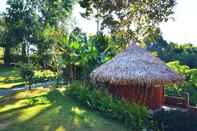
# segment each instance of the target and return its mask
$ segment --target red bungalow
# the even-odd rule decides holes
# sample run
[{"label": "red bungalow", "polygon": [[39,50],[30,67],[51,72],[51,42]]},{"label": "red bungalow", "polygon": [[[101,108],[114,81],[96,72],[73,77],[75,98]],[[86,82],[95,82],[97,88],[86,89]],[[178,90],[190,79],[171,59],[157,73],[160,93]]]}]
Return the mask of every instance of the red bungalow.
[{"label": "red bungalow", "polygon": [[[172,70],[162,61],[159,58],[152,56],[152,54],[145,49],[140,47],[135,44],[130,44],[129,47],[122,52],[117,55],[111,60],[94,70],[90,75],[92,80],[98,82],[107,83],[108,90],[114,97],[118,97],[122,99],[144,105],[151,109],[158,109],[162,107],[162,106],[166,104],[178,106],[188,106],[187,100],[183,98],[179,98],[165,97],[164,92],[164,85],[169,84],[181,82],[184,78]],[[178,105],[178,103],[181,104],[182,105]]]}]

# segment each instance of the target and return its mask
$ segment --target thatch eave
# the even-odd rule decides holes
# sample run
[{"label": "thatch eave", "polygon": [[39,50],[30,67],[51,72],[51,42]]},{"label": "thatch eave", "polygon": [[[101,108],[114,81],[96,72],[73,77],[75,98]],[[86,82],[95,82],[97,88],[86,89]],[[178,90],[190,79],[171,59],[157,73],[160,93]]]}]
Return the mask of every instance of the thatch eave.
[{"label": "thatch eave", "polygon": [[136,45],[130,45],[126,50],[121,53],[117,55],[111,60],[97,68],[90,74],[90,78],[94,81],[99,82],[122,85],[133,84],[146,84],[146,86],[155,85],[173,84],[182,82],[185,78],[183,76],[170,69],[165,63],[158,58],[151,55],[151,53],[140,47]]}]

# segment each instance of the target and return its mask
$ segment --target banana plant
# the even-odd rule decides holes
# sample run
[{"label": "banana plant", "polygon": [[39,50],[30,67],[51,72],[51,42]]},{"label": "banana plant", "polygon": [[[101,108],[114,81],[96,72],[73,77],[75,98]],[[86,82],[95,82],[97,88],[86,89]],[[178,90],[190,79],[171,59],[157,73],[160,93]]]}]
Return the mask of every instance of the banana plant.
[{"label": "banana plant", "polygon": [[[75,76],[80,74],[82,78],[85,74],[87,77],[87,70],[92,68],[91,67],[91,66],[94,60],[96,60],[97,56],[98,56],[98,52],[93,42],[88,41],[86,35],[79,32],[77,34],[75,33],[71,33],[69,36],[65,34],[60,34],[57,41],[60,51],[61,49],[62,60],[61,62],[65,72],[66,70],[65,76],[67,77],[68,75],[71,80],[72,80],[76,78],[77,77]],[[76,74],[76,72],[79,72],[79,74]]]}]

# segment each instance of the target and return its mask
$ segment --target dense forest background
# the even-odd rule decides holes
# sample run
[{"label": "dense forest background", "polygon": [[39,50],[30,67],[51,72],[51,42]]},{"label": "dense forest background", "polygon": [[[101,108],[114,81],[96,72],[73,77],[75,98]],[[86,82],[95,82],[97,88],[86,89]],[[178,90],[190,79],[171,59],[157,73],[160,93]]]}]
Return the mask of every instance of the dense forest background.
[{"label": "dense forest background", "polygon": [[[141,2],[136,1],[132,3],[126,2],[113,2],[94,0],[93,1],[89,0],[75,1],[69,0],[52,1],[48,0],[43,1],[37,0],[8,0],[7,3],[8,6],[5,11],[1,14],[0,21],[0,45],[2,48],[2,63],[6,66],[17,66],[21,68],[23,77],[26,78],[27,72],[39,69],[48,69],[57,72],[58,76],[58,79],[71,80],[87,80],[89,74],[94,68],[107,61],[126,47],[131,40],[140,43],[144,47],[151,51],[154,55],[159,57],[167,63],[172,68],[186,76],[186,85],[170,88],[172,94],[180,94],[185,91],[189,91],[191,96],[191,104],[197,104],[197,100],[195,99],[197,96],[196,72],[197,64],[197,47],[193,46],[192,43],[178,43],[168,42],[162,38],[162,33],[157,25],[161,22],[168,21],[173,13],[173,8],[176,4],[176,1],[172,0],[166,0],[162,1],[152,0],[145,2],[141,1]],[[74,4],[79,4],[84,10],[81,14],[82,17],[89,19],[94,18],[97,22],[97,33],[94,35],[87,34],[81,31],[81,29],[72,25],[72,29],[67,25],[74,23],[73,19],[71,17]],[[33,73],[27,77],[29,79],[33,77]]]},{"label": "dense forest background", "polygon": [[[177,4],[175,0],[7,0],[7,7],[5,11],[0,14],[0,63],[1,83],[7,87],[8,83],[17,87],[19,82],[30,88],[34,83],[41,82],[51,81],[55,83],[53,87],[58,87],[60,82],[72,84],[64,85],[67,88],[64,94],[72,97],[91,109],[98,111],[108,117],[119,120],[125,124],[135,130],[149,129],[156,130],[156,128],[165,129],[170,131],[175,130],[187,130],[194,131],[196,127],[196,117],[193,113],[173,112],[161,112],[157,119],[158,125],[152,122],[153,116],[150,117],[147,109],[143,106],[135,104],[129,104],[114,98],[105,92],[96,89],[90,82],[89,75],[92,70],[111,59],[117,54],[126,48],[130,42],[134,42],[139,43],[141,47],[145,48],[150,51],[153,55],[162,59],[172,69],[185,76],[185,82],[178,85],[167,85],[165,89],[165,95],[178,97],[183,96],[184,92],[189,92],[190,104],[193,106],[197,105],[197,48],[194,43],[179,43],[169,42],[165,40],[159,27],[160,23],[169,21],[174,13],[174,6]],[[63,93],[56,90],[45,95],[41,98],[31,98],[30,107],[34,101],[43,104],[52,102],[54,107],[59,106],[62,111],[55,121],[59,123],[59,119],[64,115],[63,121],[68,115],[63,108],[69,108],[65,103]],[[96,20],[97,26],[97,32],[94,34],[88,34],[82,31],[75,23],[75,18],[72,18],[72,14],[73,8],[76,4],[80,6],[81,10],[80,14],[83,18]]]},{"label": "dense forest background", "polygon": [[[3,69],[13,67],[20,71],[20,75],[27,85],[32,85],[37,80],[35,72],[39,70],[49,70],[55,74],[52,80],[56,82],[63,82],[68,83],[76,80],[82,82],[70,90],[70,95],[72,95],[90,107],[105,113],[104,114],[123,120],[127,124],[132,120],[134,128],[139,130],[144,123],[140,120],[144,118],[144,112],[136,113],[139,109],[146,110],[136,105],[130,105],[114,100],[106,94],[102,93],[100,98],[95,97],[97,92],[84,88],[80,88],[83,82],[89,83],[89,73],[98,66],[108,61],[117,54],[128,46],[130,41],[140,43],[140,46],[152,52],[152,54],[162,59],[169,67],[185,76],[185,82],[178,85],[166,85],[165,94],[169,96],[182,96],[185,92],[189,93],[191,105],[197,105],[197,47],[193,45],[194,43],[180,43],[168,42],[163,38],[161,30],[159,28],[159,23],[166,22],[170,19],[174,12],[173,9],[176,4],[176,0],[136,0],[132,1],[128,0],[121,1],[121,0],[59,0],[7,0],[7,8],[0,16],[0,67]],[[79,14],[86,19],[96,19],[97,25],[97,30],[96,34],[88,34],[83,32],[75,23],[71,17],[74,4],[78,4],[84,10]],[[114,110],[110,112],[108,108]],[[128,112],[124,111],[128,108]]]}]

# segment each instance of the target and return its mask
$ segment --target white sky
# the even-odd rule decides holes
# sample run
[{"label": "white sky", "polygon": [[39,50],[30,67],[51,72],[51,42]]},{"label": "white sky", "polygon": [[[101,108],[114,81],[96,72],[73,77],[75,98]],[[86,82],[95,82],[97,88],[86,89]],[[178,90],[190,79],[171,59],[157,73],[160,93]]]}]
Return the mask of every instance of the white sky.
[{"label": "white sky", "polygon": [[6,6],[6,1],[8,0],[0,0],[0,12],[1,12],[6,8],[5,4]]},{"label": "white sky", "polygon": [[197,45],[197,0],[177,0],[177,5],[175,8],[175,13],[174,15],[175,21],[170,21],[166,23],[161,24],[160,26],[163,33],[163,35],[166,40],[181,43],[188,43],[190,42],[196,45]]},{"label": "white sky", "polygon": [[[177,0],[177,4],[175,8],[174,7],[175,14],[173,15],[175,19],[175,21],[173,21],[171,20],[166,23],[164,23],[160,24],[161,30],[163,34],[164,39],[168,40],[166,41],[171,41],[179,43],[191,43],[197,45],[197,0]],[[82,28],[82,30],[89,33],[97,31],[96,30],[96,23],[93,21],[91,21],[85,20],[81,18],[79,13],[78,13],[80,9],[79,6],[75,6],[74,15],[74,16],[78,17],[76,18],[76,22],[80,25],[77,25]],[[0,12],[4,11],[6,6],[6,0],[0,0]]]}]

